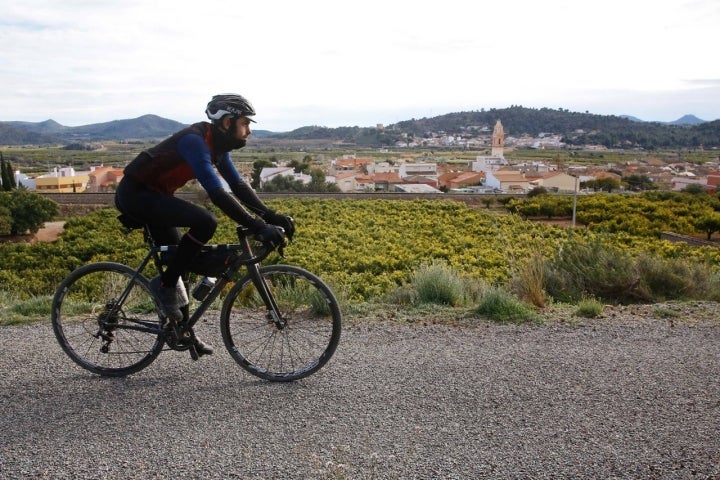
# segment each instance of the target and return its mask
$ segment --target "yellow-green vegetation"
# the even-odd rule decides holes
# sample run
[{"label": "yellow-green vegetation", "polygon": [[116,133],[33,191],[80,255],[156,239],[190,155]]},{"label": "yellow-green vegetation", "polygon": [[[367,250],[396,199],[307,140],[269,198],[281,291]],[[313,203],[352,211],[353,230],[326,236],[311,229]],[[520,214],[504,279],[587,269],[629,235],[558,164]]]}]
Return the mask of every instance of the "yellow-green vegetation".
[{"label": "yellow-green vegetation", "polygon": [[511,293],[505,290],[498,288],[493,288],[486,291],[481,298],[480,302],[475,311],[479,314],[499,322],[506,323],[540,322],[541,318],[529,305],[521,301]]},{"label": "yellow-green vegetation", "polygon": [[413,292],[416,292],[417,300],[422,303],[456,306],[462,306],[467,304],[472,301],[472,292],[467,289],[468,282],[463,281],[462,276],[454,269],[450,267],[444,262],[435,261],[429,264],[423,264],[415,271],[410,280],[410,284]]},{"label": "yellow-green vegetation", "polygon": [[[689,235],[708,232],[698,225],[699,221],[720,211],[720,199],[719,195],[697,194],[681,192],[658,192],[654,191],[640,194],[601,194],[582,195],[577,198],[576,209],[577,222],[595,231],[645,237],[650,236],[659,237],[662,232],[669,231]],[[572,213],[573,197],[568,195],[562,196],[544,194],[526,198],[511,198],[506,204],[507,210],[529,218],[546,218],[569,217]]]},{"label": "yellow-green vegetation", "polygon": [[659,161],[667,163],[672,163],[685,161],[697,164],[703,164],[717,158],[717,152],[712,150],[689,150],[641,152],[628,150],[572,150],[568,149],[556,150],[549,149],[505,148],[504,156],[511,164],[523,161],[532,161],[543,162],[549,165],[595,165],[622,164],[632,162],[638,162]]},{"label": "yellow-green vegetation", "polygon": [[577,316],[587,318],[596,318],[602,315],[604,310],[604,306],[601,302],[594,298],[584,298],[578,302],[577,307],[574,314]]},{"label": "yellow-green vegetation", "polygon": [[[301,266],[317,274],[330,283],[345,306],[392,301],[398,304],[436,303],[469,307],[478,302],[491,288],[502,288],[527,305],[541,306],[554,301],[576,302],[590,295],[607,302],[651,302],[658,299],[717,299],[720,283],[720,249],[713,247],[694,247],[681,243],[671,243],[655,237],[597,231],[590,228],[571,229],[527,221],[518,216],[495,214],[451,201],[327,200],[298,198],[268,201],[272,208],[295,217],[298,226],[295,240],[285,251],[285,259],[271,259]],[[51,295],[59,281],[73,269],[92,261],[109,260],[136,266],[147,251],[139,231],[127,234],[116,219],[117,211],[109,208],[69,220],[60,239],[52,243],[22,244],[0,244],[0,291],[5,299],[22,302]],[[221,223],[213,241],[226,244],[235,240],[234,225],[217,211]]]}]

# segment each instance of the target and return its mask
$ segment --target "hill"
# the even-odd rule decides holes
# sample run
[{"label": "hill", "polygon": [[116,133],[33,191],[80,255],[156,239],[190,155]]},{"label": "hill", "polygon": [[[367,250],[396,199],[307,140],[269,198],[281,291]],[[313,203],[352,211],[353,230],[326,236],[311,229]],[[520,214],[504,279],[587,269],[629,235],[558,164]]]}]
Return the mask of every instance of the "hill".
[{"label": "hill", "polygon": [[47,135],[21,125],[22,122],[0,122],[0,145],[31,145],[54,144],[61,142],[61,138],[50,135]]},{"label": "hill", "polygon": [[44,135],[50,135],[61,134],[70,128],[62,125],[51,119],[38,123],[17,121],[11,122],[0,122],[15,127],[27,130]]},{"label": "hill", "polygon": [[[62,144],[82,142],[93,142],[113,140],[156,140],[164,138],[185,127],[185,124],[155,115],[148,114],[134,119],[126,119],[74,127],[65,126],[51,119],[41,122],[32,122],[12,121],[0,122],[0,145],[35,145]],[[253,135],[259,138],[271,136],[272,132],[264,130],[253,130]]]},{"label": "hill", "polygon": [[[259,130],[253,132],[254,137],[280,143],[287,141],[319,141],[371,147],[393,146],[396,142],[409,138],[420,138],[440,134],[460,136],[477,136],[491,129],[499,118],[502,122],[506,135],[515,136],[529,135],[534,137],[544,133],[560,134],[567,145],[603,145],[609,148],[640,148],[648,150],[675,148],[720,148],[720,120],[705,122],[692,115],[686,115],[672,123],[644,122],[632,117],[573,112],[565,109],[533,108],[513,106],[506,108],[451,113],[430,118],[410,119],[383,128],[367,127],[345,127],[331,128],[316,126],[306,126],[289,132],[277,133]],[[137,118],[75,127],[66,127],[52,120],[37,123],[23,122],[0,122],[0,145],[50,144],[112,140],[157,140],[165,137],[186,126],[181,123],[154,115],[145,115]]]},{"label": "hill", "polygon": [[65,135],[77,140],[87,139],[94,140],[113,140],[136,139],[163,138],[185,127],[185,125],[181,123],[154,115],[145,115],[135,119],[125,120],[117,120],[109,122],[71,128],[67,130]]},{"label": "hill", "polygon": [[182,129],[185,125],[181,123],[154,115],[145,115],[134,119],[118,120],[102,123],[73,127],[64,126],[52,120],[35,123],[31,122],[0,122],[0,144],[9,145],[32,144],[51,144],[87,141],[119,140],[138,139],[153,139],[164,138],[176,131]]},{"label": "hill", "polygon": [[665,148],[720,148],[720,120],[692,125],[673,125],[656,122],[644,122],[623,117],[574,112],[564,109],[555,110],[547,108],[535,109],[517,106],[507,108],[451,113],[430,118],[414,119],[399,122],[383,129],[352,127],[344,127],[332,129],[323,127],[304,127],[285,134],[276,134],[274,138],[303,139],[322,138],[369,146],[388,146],[408,137],[419,139],[434,134],[465,136],[476,134],[484,130],[491,130],[498,119],[502,121],[505,134],[518,137],[523,135],[538,136],[542,133],[560,134],[567,145],[601,145],[611,148],[640,148],[650,150]]},{"label": "hill", "polygon": [[693,115],[689,114],[685,115],[677,120],[669,123],[672,125],[696,125],[700,124],[705,123],[705,121]]}]

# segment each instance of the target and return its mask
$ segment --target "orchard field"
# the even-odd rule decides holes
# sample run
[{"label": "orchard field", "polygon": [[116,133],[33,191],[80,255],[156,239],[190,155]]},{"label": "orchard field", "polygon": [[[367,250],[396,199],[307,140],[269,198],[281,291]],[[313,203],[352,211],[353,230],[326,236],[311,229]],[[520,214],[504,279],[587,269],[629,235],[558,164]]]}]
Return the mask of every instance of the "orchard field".
[{"label": "orchard field", "polygon": [[[285,258],[272,260],[299,265],[318,274],[332,285],[346,303],[360,303],[378,300],[395,288],[408,282],[415,270],[433,262],[441,262],[451,267],[466,279],[493,285],[505,285],[513,276],[517,268],[536,256],[553,258],[570,242],[597,242],[630,255],[642,254],[708,263],[717,271],[720,267],[720,249],[713,247],[696,247],[661,240],[653,235],[585,228],[566,228],[524,220],[518,215],[495,213],[450,201],[427,201],[285,199],[268,201],[271,207],[296,219],[297,231],[294,241],[285,251]],[[51,295],[59,281],[73,269],[90,261],[110,260],[136,266],[146,251],[140,231],[126,232],[116,219],[117,211],[109,208],[67,220],[64,234],[55,242],[30,244],[0,243],[0,292],[21,299]],[[214,239],[218,244],[235,241],[234,225],[218,213],[221,223]]]}]

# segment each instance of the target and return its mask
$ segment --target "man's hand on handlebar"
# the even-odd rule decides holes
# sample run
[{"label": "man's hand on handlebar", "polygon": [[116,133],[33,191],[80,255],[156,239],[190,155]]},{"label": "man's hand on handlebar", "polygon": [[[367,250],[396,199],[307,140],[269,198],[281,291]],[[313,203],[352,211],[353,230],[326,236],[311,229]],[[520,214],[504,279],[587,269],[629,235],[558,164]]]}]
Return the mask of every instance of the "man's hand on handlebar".
[{"label": "man's hand on handlebar", "polygon": [[285,237],[289,240],[287,241],[292,241],[295,231],[295,225],[294,220],[291,216],[280,214],[270,210],[263,217],[266,222],[273,225],[280,227],[284,229]]},{"label": "man's hand on handlebar", "polygon": [[254,233],[254,238],[258,241],[262,243],[267,247],[273,249],[279,247],[284,247],[286,235],[283,228],[275,225],[266,224]]}]

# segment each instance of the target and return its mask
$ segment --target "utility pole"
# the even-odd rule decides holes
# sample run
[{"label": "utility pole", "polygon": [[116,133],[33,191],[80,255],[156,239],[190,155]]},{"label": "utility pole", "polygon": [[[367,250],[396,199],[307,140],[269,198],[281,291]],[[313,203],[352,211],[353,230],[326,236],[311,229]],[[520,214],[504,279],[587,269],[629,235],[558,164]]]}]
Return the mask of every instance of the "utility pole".
[{"label": "utility pole", "polygon": [[575,228],[576,224],[576,210],[577,206],[578,184],[578,176],[574,174],[575,182],[574,193],[573,197],[572,218],[572,227]]}]

